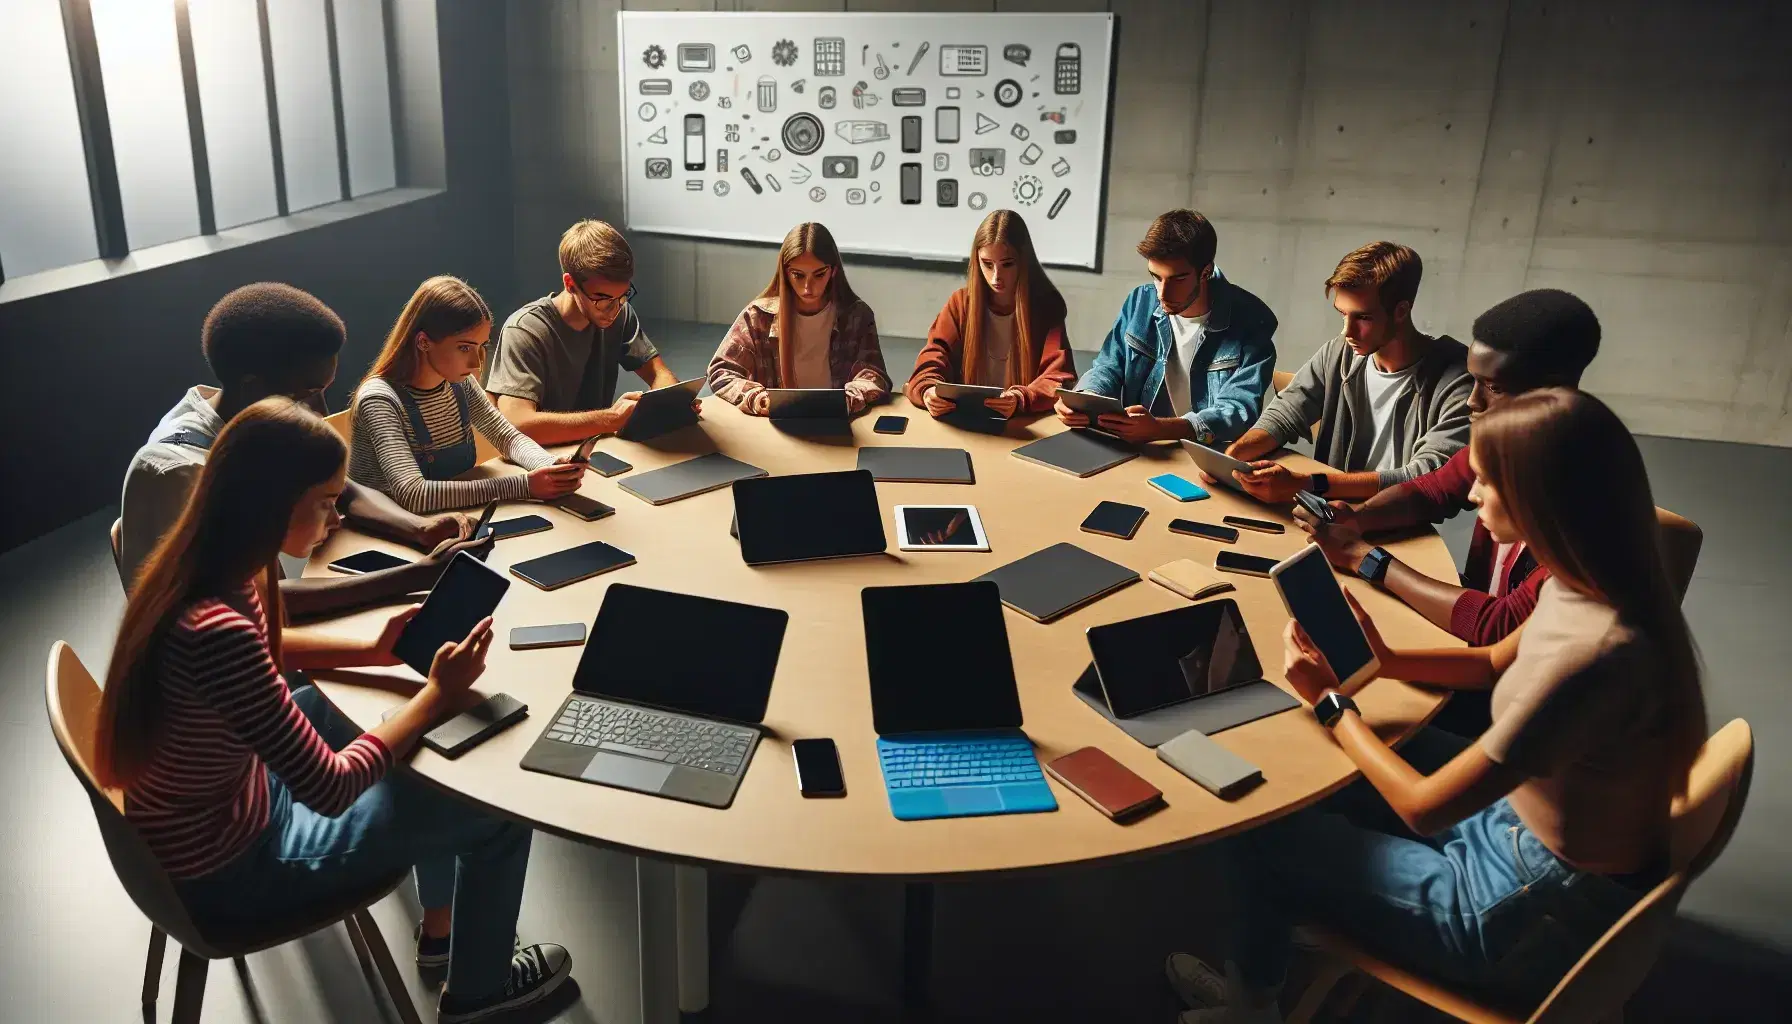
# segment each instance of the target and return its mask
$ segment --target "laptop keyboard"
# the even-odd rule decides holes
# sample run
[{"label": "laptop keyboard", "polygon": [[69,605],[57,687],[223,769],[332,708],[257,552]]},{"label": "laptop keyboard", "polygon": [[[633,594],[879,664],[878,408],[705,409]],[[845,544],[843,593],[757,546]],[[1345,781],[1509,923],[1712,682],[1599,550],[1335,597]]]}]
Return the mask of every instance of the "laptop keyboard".
[{"label": "laptop keyboard", "polygon": [[988,785],[1042,781],[1042,772],[1030,743],[1025,737],[974,742],[906,743],[896,747],[880,747],[880,755],[886,786],[891,789],[926,788],[945,786]]},{"label": "laptop keyboard", "polygon": [[571,699],[545,735],[547,739],[621,753],[657,761],[728,774],[738,774],[758,735],[752,730],[724,724],[686,718],[623,705]]}]

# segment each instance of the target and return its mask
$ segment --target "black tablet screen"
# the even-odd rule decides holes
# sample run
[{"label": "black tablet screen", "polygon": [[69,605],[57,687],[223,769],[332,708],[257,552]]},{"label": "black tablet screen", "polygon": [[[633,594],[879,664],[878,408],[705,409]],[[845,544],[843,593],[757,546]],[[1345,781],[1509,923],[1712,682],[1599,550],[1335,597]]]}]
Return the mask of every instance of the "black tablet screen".
[{"label": "black tablet screen", "polygon": [[1088,629],[1087,637],[1111,708],[1116,717],[1126,717],[1260,679],[1263,673],[1236,603],[1229,599],[1198,604]]},{"label": "black tablet screen", "polygon": [[393,649],[398,658],[421,674],[427,676],[436,651],[445,643],[462,641],[478,621],[494,611],[510,585],[509,579],[465,552],[458,553],[440,577],[419,612],[407,625]]},{"label": "black tablet screen", "polygon": [[[864,588],[861,592],[874,725],[880,736],[925,731],[1019,728],[1022,717],[999,590],[992,581],[966,583]],[[938,656],[916,659],[917,629],[924,626],[928,648]]]},{"label": "black tablet screen", "polygon": [[909,507],[903,510],[902,517],[906,543],[912,545],[974,545],[976,540],[968,506],[931,508]]},{"label": "black tablet screen", "polygon": [[789,615],[781,610],[616,583],[609,586],[585,647],[573,684],[577,691],[742,722],[758,722],[763,719]]},{"label": "black tablet screen", "polygon": [[1123,537],[1131,536],[1147,513],[1143,507],[1102,500],[1082,524],[1082,528],[1087,531]]}]

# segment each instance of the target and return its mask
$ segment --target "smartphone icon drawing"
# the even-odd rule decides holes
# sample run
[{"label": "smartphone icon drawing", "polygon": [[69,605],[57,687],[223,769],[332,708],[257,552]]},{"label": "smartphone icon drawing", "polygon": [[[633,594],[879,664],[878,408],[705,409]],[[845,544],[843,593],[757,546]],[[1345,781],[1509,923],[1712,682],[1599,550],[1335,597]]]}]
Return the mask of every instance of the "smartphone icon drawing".
[{"label": "smartphone icon drawing", "polygon": [[935,141],[944,144],[954,144],[960,142],[960,108],[953,106],[936,107]]},{"label": "smartphone icon drawing", "polygon": [[705,169],[706,140],[705,116],[701,114],[690,114],[684,116],[684,168],[688,171],[701,171]]},{"label": "smartphone icon drawing", "polygon": [[906,205],[918,205],[922,202],[921,191],[921,164],[916,161],[901,164],[900,173],[900,202]]},{"label": "smartphone icon drawing", "polygon": [[901,121],[901,150],[905,153],[919,153],[922,149],[922,119],[918,116],[904,116]]}]

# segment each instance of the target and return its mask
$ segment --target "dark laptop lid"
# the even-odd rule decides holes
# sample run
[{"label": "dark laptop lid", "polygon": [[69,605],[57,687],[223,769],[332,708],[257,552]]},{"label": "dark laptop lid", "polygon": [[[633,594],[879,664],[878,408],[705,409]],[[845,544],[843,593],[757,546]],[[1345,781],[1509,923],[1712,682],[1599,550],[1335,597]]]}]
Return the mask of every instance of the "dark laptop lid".
[{"label": "dark laptop lid", "polygon": [[1086,635],[1109,707],[1117,717],[1128,717],[1259,680],[1263,672],[1235,600],[1226,599],[1201,603],[1089,628]]},{"label": "dark laptop lid", "polygon": [[786,611],[618,583],[608,587],[572,682],[577,692],[744,723],[763,721],[788,619]]},{"label": "dark laptop lid", "polygon": [[707,378],[698,377],[646,392],[641,396],[629,419],[617,436],[625,440],[647,440],[662,434],[697,422],[698,417],[691,405]]},{"label": "dark laptop lid", "polygon": [[883,553],[887,546],[873,475],[867,470],[766,477],[736,481],[732,484],[742,558],[750,565]]},{"label": "dark laptop lid", "polygon": [[[1022,715],[999,592],[992,582],[862,588],[861,596],[874,723],[879,735],[919,732],[1020,728]],[[916,659],[918,642],[934,653],[925,659]]]}]

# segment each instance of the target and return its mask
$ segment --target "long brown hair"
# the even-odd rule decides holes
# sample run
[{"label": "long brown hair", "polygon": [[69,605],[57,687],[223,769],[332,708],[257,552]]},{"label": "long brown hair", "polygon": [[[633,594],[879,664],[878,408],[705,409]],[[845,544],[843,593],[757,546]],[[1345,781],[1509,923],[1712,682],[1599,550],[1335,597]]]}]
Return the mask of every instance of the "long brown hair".
[{"label": "long brown hair", "polygon": [[[1038,363],[1045,334],[1065,321],[1066,303],[1040,265],[1025,222],[1017,212],[1001,208],[988,214],[974,232],[967,286],[969,304],[963,331],[964,341],[961,372],[965,383],[993,386],[1029,384],[1039,373]],[[998,244],[1006,244],[1016,253],[1018,272],[1016,283],[1014,346],[1007,364],[1006,381],[984,381],[977,378],[982,368],[984,324],[992,293],[978,263],[981,249]]]},{"label": "long brown hair", "polygon": [[757,298],[777,298],[776,328],[780,376],[783,386],[789,387],[794,377],[792,362],[794,347],[791,330],[795,311],[794,295],[789,286],[787,272],[790,262],[802,255],[812,255],[833,269],[829,279],[828,300],[835,305],[837,315],[859,301],[848,283],[838,248],[829,230],[817,221],[797,225],[787,234],[780,248],[774,277]]},{"label": "long brown hair", "polygon": [[269,647],[275,664],[280,665],[280,629],[283,613],[278,594],[278,557],[296,505],[307,490],[331,479],[343,466],[347,451],[339,435],[317,416],[286,397],[257,401],[231,419],[217,438],[179,520],[154,549],[131,590],[110,661],[96,724],[95,770],[103,786],[129,786],[150,762],[162,725],[164,702],[157,665],[162,642],[183,607],[200,598],[224,595],[265,572]]},{"label": "long brown hair", "polygon": [[1662,700],[1677,777],[1681,780],[1707,735],[1698,655],[1662,552],[1655,506],[1643,458],[1630,432],[1605,404],[1583,391],[1548,387],[1511,397],[1476,422],[1472,437],[1473,453],[1484,478],[1499,494],[1517,530],[1536,559],[1566,587],[1615,608],[1621,621],[1650,640],[1661,657]]},{"label": "long brown hair", "polygon": [[419,355],[415,340],[419,332],[432,340],[438,340],[492,319],[489,308],[481,296],[466,282],[454,276],[440,275],[428,279],[418,286],[391,329],[381,350],[365,378],[381,377],[408,384],[417,367]]}]

